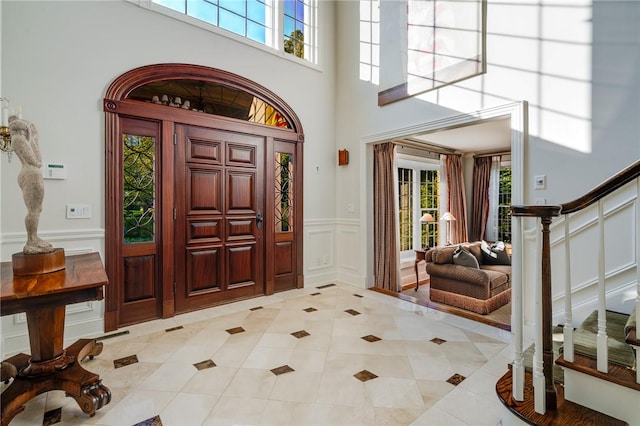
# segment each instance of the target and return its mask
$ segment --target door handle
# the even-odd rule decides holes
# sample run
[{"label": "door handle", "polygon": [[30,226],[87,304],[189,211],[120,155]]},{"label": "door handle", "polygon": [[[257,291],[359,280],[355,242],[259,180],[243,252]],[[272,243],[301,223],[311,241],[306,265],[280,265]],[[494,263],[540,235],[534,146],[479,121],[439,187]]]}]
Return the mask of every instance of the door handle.
[{"label": "door handle", "polygon": [[259,210],[256,215],[256,225],[258,229],[261,229],[262,227],[263,217],[261,212]]}]

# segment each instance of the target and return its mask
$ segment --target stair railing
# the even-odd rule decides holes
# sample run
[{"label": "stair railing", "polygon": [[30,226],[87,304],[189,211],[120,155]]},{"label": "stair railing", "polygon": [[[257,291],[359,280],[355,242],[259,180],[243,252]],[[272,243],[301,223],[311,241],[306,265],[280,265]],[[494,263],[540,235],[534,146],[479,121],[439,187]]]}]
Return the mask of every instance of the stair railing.
[{"label": "stair railing", "polygon": [[[543,206],[511,206],[511,213],[519,225],[524,217],[540,217],[542,242],[541,252],[540,293],[540,304],[541,316],[542,348],[542,382],[535,382],[536,372],[534,371],[534,384],[543,386],[535,386],[535,411],[543,415],[546,410],[555,410],[557,406],[557,398],[553,374],[554,356],[552,346],[552,285],[551,272],[550,227],[553,218],[564,215],[565,261],[565,299],[564,350],[563,355],[566,361],[574,362],[572,303],[571,299],[572,287],[571,283],[569,215],[597,203],[598,223],[598,330],[596,341],[597,369],[602,372],[608,372],[608,347],[606,327],[605,242],[603,199],[636,179],[637,193],[635,203],[635,211],[636,231],[640,226],[640,161],[638,161],[576,200],[561,205]],[[519,367],[522,363],[522,347],[515,347],[516,358],[512,372],[514,387],[512,391],[514,399],[520,400],[524,392],[524,382],[521,378],[522,374]],[[637,284],[635,306],[636,322],[640,324],[640,237],[635,235]],[[514,321],[521,323],[523,319],[517,315],[522,312],[519,308],[514,314]],[[640,384],[640,369],[637,369],[636,380]],[[522,336],[515,336],[515,342],[522,342]],[[537,366],[534,359],[534,370]]]}]

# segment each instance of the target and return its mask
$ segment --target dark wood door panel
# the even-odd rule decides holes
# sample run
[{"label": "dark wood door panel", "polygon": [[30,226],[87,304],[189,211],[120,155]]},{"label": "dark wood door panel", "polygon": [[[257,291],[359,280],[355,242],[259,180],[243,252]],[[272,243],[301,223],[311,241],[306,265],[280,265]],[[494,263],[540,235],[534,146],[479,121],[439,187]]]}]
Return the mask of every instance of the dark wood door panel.
[{"label": "dark wood door panel", "polygon": [[256,214],[258,210],[256,205],[257,201],[256,193],[257,189],[256,172],[249,170],[227,170],[227,201],[226,214]]},{"label": "dark wood door panel", "polygon": [[204,163],[216,165],[222,165],[222,151],[223,141],[213,141],[198,139],[191,136],[188,141],[187,154],[187,161],[191,163]]},{"label": "dark wood door panel", "polygon": [[131,324],[146,320],[158,318],[160,315],[159,311],[161,304],[161,296],[159,289],[156,273],[157,269],[157,256],[152,254],[130,257],[123,257],[123,277],[120,290],[120,305],[122,309],[120,311],[120,324]]},{"label": "dark wood door panel", "polygon": [[222,242],[224,229],[223,228],[219,217],[211,216],[199,216],[195,217],[187,218],[187,245],[209,243],[217,243]]},{"label": "dark wood door panel", "polygon": [[187,293],[186,297],[197,295],[201,295],[207,293],[223,291],[223,283],[222,279],[223,273],[223,253],[220,246],[215,247],[191,248],[186,251]]},{"label": "dark wood door panel", "polygon": [[256,147],[244,144],[227,143],[227,158],[226,165],[230,166],[245,167],[249,167],[256,168]]},{"label": "dark wood door panel", "polygon": [[197,214],[220,214],[224,210],[223,203],[223,189],[222,170],[216,168],[204,169],[200,166],[191,168],[188,164],[186,168],[187,176],[187,188],[186,188],[188,215]]},{"label": "dark wood door panel", "polygon": [[255,286],[260,276],[256,271],[257,259],[256,247],[254,243],[249,245],[227,247],[227,281],[229,289],[236,289],[240,287]]},{"label": "dark wood door panel", "polygon": [[274,268],[276,276],[286,274],[292,274],[294,270],[293,243],[289,241],[283,242],[277,242],[275,245],[275,259],[276,259]]}]

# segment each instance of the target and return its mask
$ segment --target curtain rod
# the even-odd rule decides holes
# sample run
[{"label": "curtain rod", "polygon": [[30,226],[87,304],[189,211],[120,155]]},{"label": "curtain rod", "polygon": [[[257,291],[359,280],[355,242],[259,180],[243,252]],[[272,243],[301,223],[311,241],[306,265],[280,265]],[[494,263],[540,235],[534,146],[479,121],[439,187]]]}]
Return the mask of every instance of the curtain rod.
[{"label": "curtain rod", "polygon": [[509,155],[512,153],[509,151],[496,151],[494,152],[488,152],[480,154],[474,155],[473,158],[487,157],[490,156],[498,156]]}]

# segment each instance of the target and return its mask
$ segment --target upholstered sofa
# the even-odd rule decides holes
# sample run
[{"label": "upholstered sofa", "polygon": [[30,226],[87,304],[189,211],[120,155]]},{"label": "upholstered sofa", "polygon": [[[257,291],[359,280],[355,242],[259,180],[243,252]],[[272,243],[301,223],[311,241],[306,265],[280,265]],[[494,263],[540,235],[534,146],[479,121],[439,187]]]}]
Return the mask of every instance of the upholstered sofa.
[{"label": "upholstered sofa", "polygon": [[[495,247],[490,254],[486,244],[480,241],[452,246],[438,247],[428,250],[424,256],[427,263],[426,269],[430,279],[430,297],[431,301],[460,308],[481,314],[487,314],[510,302],[511,298],[511,269],[510,260],[506,252],[495,259]],[[466,260],[460,261],[459,251],[465,251]],[[469,263],[469,252],[477,261],[477,267],[473,258]]]}]

